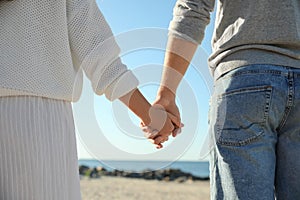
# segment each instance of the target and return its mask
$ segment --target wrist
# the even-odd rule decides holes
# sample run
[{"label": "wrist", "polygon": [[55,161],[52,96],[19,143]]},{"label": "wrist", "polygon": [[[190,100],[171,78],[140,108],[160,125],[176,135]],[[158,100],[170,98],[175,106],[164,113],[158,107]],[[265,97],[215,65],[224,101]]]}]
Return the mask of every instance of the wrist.
[{"label": "wrist", "polygon": [[176,95],[175,91],[173,91],[168,88],[164,86],[161,86],[157,94],[157,99],[160,100],[171,102],[175,102]]},{"label": "wrist", "polygon": [[151,105],[140,92],[138,89],[135,89],[130,92],[119,98],[126,106],[142,120],[145,125],[147,125],[151,123],[151,119],[149,115],[149,110],[150,112]]}]

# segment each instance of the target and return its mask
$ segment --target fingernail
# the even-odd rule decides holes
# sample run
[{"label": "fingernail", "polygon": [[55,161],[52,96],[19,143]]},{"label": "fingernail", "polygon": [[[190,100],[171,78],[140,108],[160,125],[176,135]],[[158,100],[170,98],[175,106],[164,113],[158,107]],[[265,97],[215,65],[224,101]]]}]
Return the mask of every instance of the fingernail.
[{"label": "fingernail", "polygon": [[180,134],[181,132],[181,128],[179,128],[175,130],[175,134],[176,136]]},{"label": "fingernail", "polygon": [[179,127],[177,135],[178,133],[179,135],[182,131],[181,127],[180,129]]},{"label": "fingernail", "polygon": [[184,127],[184,124],[182,122],[180,127]]},{"label": "fingernail", "polygon": [[175,131],[174,129],[174,133],[173,135],[175,138],[178,134],[178,129],[176,129]]}]

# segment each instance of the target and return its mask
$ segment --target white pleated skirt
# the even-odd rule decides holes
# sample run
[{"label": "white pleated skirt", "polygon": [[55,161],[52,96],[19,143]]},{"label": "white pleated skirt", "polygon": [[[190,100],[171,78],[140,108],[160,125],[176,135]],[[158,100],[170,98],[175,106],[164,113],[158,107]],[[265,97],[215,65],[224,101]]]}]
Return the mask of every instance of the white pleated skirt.
[{"label": "white pleated skirt", "polygon": [[39,97],[27,96],[17,96],[13,97],[0,97],[0,200],[80,200],[80,186],[78,172],[78,165],[74,124],[71,103],[69,102]]}]

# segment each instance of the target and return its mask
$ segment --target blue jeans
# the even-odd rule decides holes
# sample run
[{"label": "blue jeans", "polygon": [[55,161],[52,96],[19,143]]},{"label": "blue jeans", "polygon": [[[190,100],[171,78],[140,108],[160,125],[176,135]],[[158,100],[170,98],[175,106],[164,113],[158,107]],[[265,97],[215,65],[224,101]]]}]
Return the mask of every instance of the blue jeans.
[{"label": "blue jeans", "polygon": [[209,123],[209,128],[214,147],[211,156],[210,164],[211,180],[211,197],[213,200],[217,199],[236,200],[234,199],[249,200],[272,200],[276,198],[278,200],[296,200],[300,199],[300,157],[300,69],[291,68],[282,66],[266,65],[251,65],[238,68],[227,73],[215,81],[215,90],[211,100]]}]

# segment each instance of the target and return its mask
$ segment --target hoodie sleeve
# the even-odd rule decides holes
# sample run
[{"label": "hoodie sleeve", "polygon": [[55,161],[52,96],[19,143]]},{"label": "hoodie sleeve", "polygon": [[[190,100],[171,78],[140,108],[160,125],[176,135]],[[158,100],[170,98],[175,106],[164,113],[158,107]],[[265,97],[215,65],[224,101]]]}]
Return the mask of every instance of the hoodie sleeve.
[{"label": "hoodie sleeve", "polygon": [[169,35],[187,40],[197,44],[201,43],[204,37],[205,28],[209,24],[210,20],[210,14],[214,8],[215,0],[177,0],[176,4],[173,11],[173,18],[169,26]]}]

